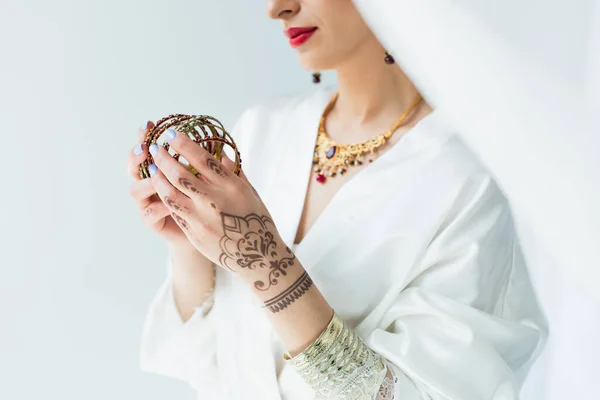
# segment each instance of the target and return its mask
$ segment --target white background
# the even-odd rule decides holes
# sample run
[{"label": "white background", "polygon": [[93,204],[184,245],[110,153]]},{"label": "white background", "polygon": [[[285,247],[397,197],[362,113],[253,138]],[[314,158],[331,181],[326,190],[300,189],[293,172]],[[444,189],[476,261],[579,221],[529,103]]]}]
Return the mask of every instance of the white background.
[{"label": "white background", "polygon": [[135,143],[138,127],[147,119],[157,119],[173,112],[215,115],[230,129],[245,107],[280,94],[311,90],[313,77],[299,67],[295,53],[289,46],[279,23],[266,18],[266,2],[187,0],[152,1],[114,0],[91,1],[71,0],[0,0],[0,123],[3,148],[0,163],[0,399],[12,400],[55,399],[67,400],[146,399],[193,399],[185,384],[139,372],[138,359],[140,333],[146,309],[164,275],[166,251],[161,241],[143,226],[127,190],[131,181],[125,170],[126,156]]},{"label": "white background", "polygon": [[[181,383],[139,372],[138,357],[140,333],[146,308],[164,276],[165,249],[161,241],[143,227],[127,191],[131,180],[125,172],[125,162],[142,122],[176,112],[216,115],[229,128],[245,107],[278,95],[306,91],[312,87],[310,74],[301,70],[278,25],[265,17],[265,1],[230,0],[224,1],[192,0],[145,1],[123,0],[0,0],[0,123],[3,153],[0,157],[0,399],[90,399],[191,399],[196,397]],[[590,44],[564,42],[561,31],[566,24],[572,29],[589,29],[577,23],[575,6],[550,7],[546,0],[530,0],[520,8],[523,12],[516,16],[515,41],[527,32],[534,42],[522,44],[535,57],[546,61],[559,76],[569,76],[577,83],[580,48]],[[579,299],[552,298],[562,278],[544,279],[538,281],[556,316],[576,313],[584,330],[589,313]],[[526,32],[532,19],[547,27],[556,26],[540,47],[535,31]],[[485,10],[491,25],[505,17],[501,4],[522,2],[508,0]],[[577,332],[558,325],[555,330],[566,341],[577,344]],[[548,368],[558,374],[568,364]],[[578,6],[590,5],[593,0],[578,0]],[[548,352],[545,359],[554,360],[557,354]],[[538,367],[535,374],[541,374],[545,368]]]}]

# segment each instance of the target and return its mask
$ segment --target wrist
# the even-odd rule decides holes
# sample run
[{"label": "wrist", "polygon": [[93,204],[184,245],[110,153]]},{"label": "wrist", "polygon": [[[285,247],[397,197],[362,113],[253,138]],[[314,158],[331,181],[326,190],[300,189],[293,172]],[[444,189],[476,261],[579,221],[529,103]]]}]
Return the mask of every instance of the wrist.
[{"label": "wrist", "polygon": [[207,258],[195,248],[192,246],[168,244],[167,248],[171,259],[174,265],[176,265],[178,270],[185,270],[186,274],[195,271],[211,269],[213,264],[211,260]]},{"label": "wrist", "polygon": [[167,247],[170,252],[189,256],[193,256],[197,254],[200,255],[202,254],[190,243],[188,241],[187,243],[183,242],[167,242]]},{"label": "wrist", "polygon": [[278,271],[271,269],[247,271],[241,271],[235,274],[252,292],[257,297],[263,302],[271,298],[276,294],[281,292],[292,285],[304,272],[303,268],[294,268],[289,271],[282,273]]},{"label": "wrist", "polygon": [[[309,275],[299,263],[286,270],[265,269],[259,270],[245,271],[237,275],[252,291],[254,294],[263,305],[263,307],[273,313],[278,313],[286,309],[294,303],[312,298],[314,284]],[[320,292],[316,292],[320,297]]]}]

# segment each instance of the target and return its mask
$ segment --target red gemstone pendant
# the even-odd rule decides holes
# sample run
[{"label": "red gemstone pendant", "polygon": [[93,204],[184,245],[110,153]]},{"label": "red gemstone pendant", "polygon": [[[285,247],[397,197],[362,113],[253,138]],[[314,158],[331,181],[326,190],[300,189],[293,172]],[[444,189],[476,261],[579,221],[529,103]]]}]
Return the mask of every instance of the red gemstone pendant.
[{"label": "red gemstone pendant", "polygon": [[317,182],[321,183],[325,183],[326,179],[326,177],[322,174],[318,174],[316,178]]}]

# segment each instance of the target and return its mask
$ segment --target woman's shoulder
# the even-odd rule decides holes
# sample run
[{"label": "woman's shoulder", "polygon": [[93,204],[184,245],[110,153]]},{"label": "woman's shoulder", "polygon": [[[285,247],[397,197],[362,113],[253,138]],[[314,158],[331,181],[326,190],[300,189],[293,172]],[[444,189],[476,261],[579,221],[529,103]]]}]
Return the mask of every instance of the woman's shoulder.
[{"label": "woman's shoulder", "polygon": [[421,168],[424,173],[441,177],[454,181],[455,179],[466,180],[474,176],[482,176],[489,175],[489,171],[473,151],[466,144],[457,130],[448,120],[441,110],[434,109],[431,113],[424,118],[402,138],[402,145],[407,153],[413,155],[416,162]]},{"label": "woman's shoulder", "polygon": [[427,117],[410,133],[404,139],[403,145],[408,156],[398,167],[411,170],[409,182],[417,181],[422,183],[414,190],[427,197],[435,197],[439,199],[441,207],[454,206],[457,200],[466,201],[468,197],[467,193],[474,195],[480,195],[485,192],[485,200],[492,204],[507,204],[507,199],[488,168],[463,140],[459,132],[448,119],[441,110],[435,110]]}]

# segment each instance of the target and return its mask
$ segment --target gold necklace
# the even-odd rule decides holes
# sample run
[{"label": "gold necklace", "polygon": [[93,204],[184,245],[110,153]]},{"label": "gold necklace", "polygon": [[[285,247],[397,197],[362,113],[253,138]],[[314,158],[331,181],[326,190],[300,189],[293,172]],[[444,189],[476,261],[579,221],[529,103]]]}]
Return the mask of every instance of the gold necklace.
[{"label": "gold necklace", "polygon": [[370,152],[373,156],[369,158],[369,162],[373,161],[376,150],[387,142],[392,135],[406,120],[409,115],[423,99],[419,94],[411,105],[393,125],[388,131],[373,138],[362,142],[351,144],[340,144],[332,140],[327,134],[325,128],[325,123],[327,116],[333,107],[340,93],[336,93],[332,98],[321,116],[317,140],[314,152],[313,165],[316,165],[315,170],[317,174],[316,180],[320,183],[325,183],[326,177],[334,177],[338,174],[342,175],[346,172],[346,168],[350,166],[362,165],[364,160],[363,155]]}]

